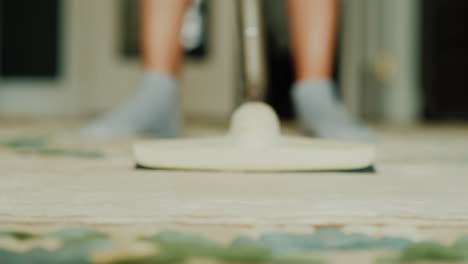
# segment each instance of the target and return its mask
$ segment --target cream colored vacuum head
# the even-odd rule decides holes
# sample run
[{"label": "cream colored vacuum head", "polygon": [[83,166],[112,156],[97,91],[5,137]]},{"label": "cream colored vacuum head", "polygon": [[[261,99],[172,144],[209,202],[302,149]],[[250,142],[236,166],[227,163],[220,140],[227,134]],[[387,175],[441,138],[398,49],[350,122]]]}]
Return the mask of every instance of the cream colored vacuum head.
[{"label": "cream colored vacuum head", "polygon": [[134,148],[134,154],[138,168],[159,169],[196,170],[245,171],[373,171],[373,165],[375,158],[375,148],[373,144],[342,141],[334,141],[301,137],[281,136],[278,117],[272,108],[266,104],[257,102],[250,102],[244,104],[237,109],[233,115],[229,133],[223,137],[192,139],[164,139],[135,143]]}]

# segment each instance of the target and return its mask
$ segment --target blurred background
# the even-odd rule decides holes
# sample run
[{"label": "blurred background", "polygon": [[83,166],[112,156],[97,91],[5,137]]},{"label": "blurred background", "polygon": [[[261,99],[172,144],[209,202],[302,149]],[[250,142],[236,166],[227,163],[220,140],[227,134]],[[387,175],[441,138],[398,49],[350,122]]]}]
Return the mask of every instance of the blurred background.
[{"label": "blurred background", "polygon": [[[138,0],[0,0],[0,117],[52,118],[59,117],[86,117],[98,114],[123,101],[137,89],[142,72],[139,60],[138,25]],[[365,119],[400,124],[428,121],[468,121],[468,90],[465,73],[468,68],[467,44],[468,9],[466,0],[342,0],[335,74],[342,98],[353,113]],[[183,33],[183,42],[187,55],[182,77],[182,107],[187,117],[227,119],[239,100],[242,88],[241,75],[239,23],[236,0],[195,0],[187,15]],[[283,0],[266,0],[264,7],[267,42],[269,89],[267,99],[285,120],[293,118],[288,92],[293,80],[293,72],[289,45],[285,4]]]}]

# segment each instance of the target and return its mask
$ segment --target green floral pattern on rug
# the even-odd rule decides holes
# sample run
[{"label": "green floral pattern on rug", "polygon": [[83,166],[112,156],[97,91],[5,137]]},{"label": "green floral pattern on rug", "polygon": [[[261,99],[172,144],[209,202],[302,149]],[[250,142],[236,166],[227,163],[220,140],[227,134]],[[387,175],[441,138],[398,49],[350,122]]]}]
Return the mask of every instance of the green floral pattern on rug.
[{"label": "green floral pattern on rug", "polygon": [[[164,231],[152,236],[135,238],[135,242],[139,241],[154,245],[157,250],[142,257],[123,257],[105,263],[123,264],[182,263],[194,258],[210,259],[218,263],[262,263],[283,264],[324,263],[327,261],[314,257],[314,253],[323,252],[363,250],[388,250],[394,252],[397,257],[390,259],[380,259],[375,262],[380,264],[409,263],[421,261],[458,262],[468,260],[468,237],[462,237],[450,246],[445,246],[432,242],[422,242],[416,243],[404,238],[387,237],[375,238],[359,234],[347,234],[336,228],[322,228],[313,233],[300,235],[283,233],[272,233],[266,234],[256,239],[245,237],[239,237],[227,245],[223,245],[206,237],[184,234],[172,231]],[[116,248],[116,242],[107,234],[91,228],[73,228],[39,235],[22,232],[0,232],[0,240],[8,239],[23,243],[36,239],[54,239],[60,241],[60,245],[54,249],[46,249],[39,247],[34,247],[22,252],[13,251],[0,247],[0,259],[2,264],[27,264],[31,263],[48,264],[62,263],[79,264],[93,263],[92,254],[101,251]]]},{"label": "green floral pattern on rug", "polygon": [[34,154],[38,155],[57,156],[65,156],[81,158],[100,158],[105,157],[103,153],[95,151],[85,151],[77,149],[61,148],[54,147],[48,145],[47,137],[43,136],[36,136],[38,137],[33,137],[15,138],[4,141],[0,141],[0,146],[7,148],[12,149],[20,153]]}]

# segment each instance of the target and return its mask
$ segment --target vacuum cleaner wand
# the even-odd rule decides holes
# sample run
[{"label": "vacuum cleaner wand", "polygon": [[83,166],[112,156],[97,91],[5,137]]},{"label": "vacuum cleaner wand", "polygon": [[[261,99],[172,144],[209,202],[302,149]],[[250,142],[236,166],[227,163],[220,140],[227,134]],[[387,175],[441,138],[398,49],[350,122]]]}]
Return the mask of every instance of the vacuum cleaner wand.
[{"label": "vacuum cleaner wand", "polygon": [[263,4],[263,0],[242,0],[237,1],[241,27],[242,59],[243,78],[245,91],[243,97],[250,101],[255,100],[260,101],[264,101],[266,95],[267,79],[265,47],[265,37],[263,13],[262,10]]}]

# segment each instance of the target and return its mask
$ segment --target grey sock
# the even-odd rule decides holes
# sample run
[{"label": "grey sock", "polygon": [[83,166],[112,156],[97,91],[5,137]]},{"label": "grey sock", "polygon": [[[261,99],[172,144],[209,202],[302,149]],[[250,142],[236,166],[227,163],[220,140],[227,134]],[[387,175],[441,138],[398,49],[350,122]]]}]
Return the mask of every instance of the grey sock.
[{"label": "grey sock", "polygon": [[80,130],[80,135],[87,137],[101,138],[124,137],[140,134],[150,134],[162,137],[173,137],[178,134],[180,127],[180,118],[178,102],[178,89],[176,80],[168,75],[160,73],[156,73],[146,72],[140,90],[124,104],[118,107],[109,113],[92,122]]},{"label": "grey sock", "polygon": [[367,141],[371,141],[375,139],[375,135],[372,130],[351,116],[340,101],[338,101],[334,94],[332,82],[327,80],[306,80],[295,84],[292,91],[292,97],[298,117],[299,121],[306,132],[311,133],[324,138],[350,140]]}]

